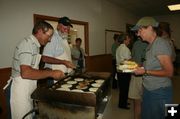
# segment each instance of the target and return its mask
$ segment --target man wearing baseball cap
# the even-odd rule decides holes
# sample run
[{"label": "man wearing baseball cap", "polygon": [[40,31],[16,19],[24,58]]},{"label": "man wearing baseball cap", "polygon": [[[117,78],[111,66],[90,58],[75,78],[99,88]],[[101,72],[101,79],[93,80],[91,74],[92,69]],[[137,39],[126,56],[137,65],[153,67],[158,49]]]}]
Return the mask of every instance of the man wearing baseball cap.
[{"label": "man wearing baseball cap", "polygon": [[59,17],[58,23],[60,23],[64,25],[64,26],[68,26],[73,27],[71,23],[71,20],[67,17],[61,17],[60,19]]},{"label": "man wearing baseball cap", "polygon": [[142,107],[142,111],[141,115],[142,119],[164,119],[165,117],[165,104],[171,104],[172,102],[172,89],[171,78],[173,75],[173,66],[171,57],[172,55],[172,50],[170,44],[165,40],[157,35],[157,31],[158,23],[154,18],[150,17],[142,17],[132,29],[133,30],[137,30],[137,34],[141,37],[143,41],[145,41],[149,43],[148,47],[146,49],[146,53],[145,60],[143,64],[143,67],[139,67],[133,72],[137,75],[143,75],[143,88]]},{"label": "man wearing baseball cap", "polygon": [[[64,17],[59,18],[57,26],[57,29],[55,31],[51,40],[52,41],[48,43],[44,48],[43,55],[54,57],[59,59],[68,61],[70,64],[71,66],[72,64],[71,52],[67,39],[68,41],[68,36],[70,29],[70,27],[73,27],[71,23],[71,21],[68,17],[64,16]],[[69,72],[73,69],[69,69],[71,68],[64,66],[66,65],[57,65],[45,64],[45,67],[52,69],[58,69],[64,72],[65,73]],[[51,81],[50,83],[52,83]]]}]

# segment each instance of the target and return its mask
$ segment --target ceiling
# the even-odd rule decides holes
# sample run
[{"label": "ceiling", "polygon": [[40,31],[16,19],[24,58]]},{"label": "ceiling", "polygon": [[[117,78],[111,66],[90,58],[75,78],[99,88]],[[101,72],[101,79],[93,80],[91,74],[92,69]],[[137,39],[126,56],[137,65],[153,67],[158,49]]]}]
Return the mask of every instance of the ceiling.
[{"label": "ceiling", "polygon": [[134,14],[138,16],[154,16],[165,15],[176,14],[180,14],[180,11],[179,11],[170,12],[167,6],[168,5],[170,5],[180,3],[180,0],[107,0],[119,6],[120,7],[125,9]]}]

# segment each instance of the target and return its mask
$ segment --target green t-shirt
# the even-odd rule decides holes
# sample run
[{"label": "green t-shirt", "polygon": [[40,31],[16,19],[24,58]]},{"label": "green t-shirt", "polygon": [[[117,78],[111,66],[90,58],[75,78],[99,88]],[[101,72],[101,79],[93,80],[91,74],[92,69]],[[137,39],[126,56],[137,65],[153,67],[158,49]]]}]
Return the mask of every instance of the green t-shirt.
[{"label": "green t-shirt", "polygon": [[147,42],[143,42],[143,41],[139,39],[133,44],[132,53],[132,59],[137,63],[140,65],[142,65],[143,62],[145,58],[146,48],[148,45],[148,43]]},{"label": "green t-shirt", "polygon": [[111,48],[112,54],[112,58],[115,59],[116,59],[116,51],[119,45],[115,43],[113,43]]}]

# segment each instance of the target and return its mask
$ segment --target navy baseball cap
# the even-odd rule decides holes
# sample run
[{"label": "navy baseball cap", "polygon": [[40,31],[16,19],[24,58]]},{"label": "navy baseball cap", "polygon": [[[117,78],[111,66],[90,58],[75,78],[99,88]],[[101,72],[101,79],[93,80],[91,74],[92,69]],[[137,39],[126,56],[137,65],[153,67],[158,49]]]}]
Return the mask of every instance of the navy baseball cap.
[{"label": "navy baseball cap", "polygon": [[64,26],[68,26],[73,27],[71,23],[71,20],[67,17],[61,17],[60,19],[59,17],[58,23],[60,23],[64,25]]}]

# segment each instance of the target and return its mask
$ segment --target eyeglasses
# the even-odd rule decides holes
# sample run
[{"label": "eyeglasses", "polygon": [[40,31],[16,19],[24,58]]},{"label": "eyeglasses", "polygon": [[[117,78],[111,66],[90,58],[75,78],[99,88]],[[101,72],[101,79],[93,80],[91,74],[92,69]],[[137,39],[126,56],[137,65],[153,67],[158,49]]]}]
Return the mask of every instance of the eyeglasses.
[{"label": "eyeglasses", "polygon": [[52,37],[52,34],[48,32],[42,32],[49,37]]},{"label": "eyeglasses", "polygon": [[47,37],[48,35],[48,40],[50,40],[52,38],[53,34],[48,32],[43,32]]}]

